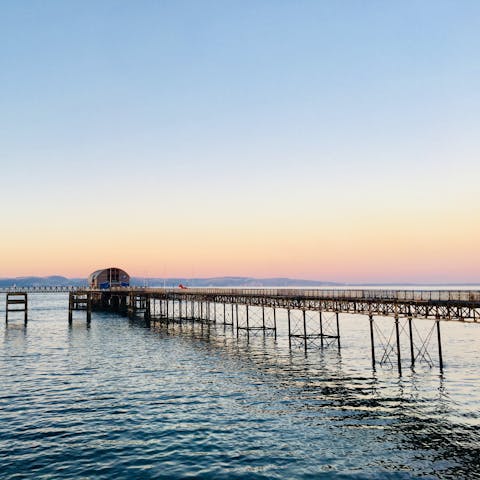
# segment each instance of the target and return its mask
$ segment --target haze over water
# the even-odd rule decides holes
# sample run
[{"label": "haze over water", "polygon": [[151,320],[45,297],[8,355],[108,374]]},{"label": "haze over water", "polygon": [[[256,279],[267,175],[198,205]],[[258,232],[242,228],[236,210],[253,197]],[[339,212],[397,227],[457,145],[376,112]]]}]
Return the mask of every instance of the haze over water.
[{"label": "haze over water", "polygon": [[[442,327],[445,368],[443,378],[436,367],[418,366],[416,373],[405,367],[402,379],[394,368],[382,367],[372,372],[369,350],[368,321],[364,316],[341,315],[342,351],[333,344],[321,349],[288,348],[285,317],[279,311],[277,343],[270,335],[236,336],[231,327],[188,325],[146,327],[144,322],[106,313],[94,313],[90,329],[86,327],[84,315],[76,314],[72,328],[67,327],[66,295],[30,295],[30,322],[25,330],[21,320],[12,321],[0,330],[0,368],[3,383],[0,395],[0,460],[2,479],[97,478],[101,479],[250,478],[480,478],[479,425],[480,381],[478,377],[480,328],[476,325],[443,322]],[[418,330],[425,330],[431,322],[417,321]]]}]

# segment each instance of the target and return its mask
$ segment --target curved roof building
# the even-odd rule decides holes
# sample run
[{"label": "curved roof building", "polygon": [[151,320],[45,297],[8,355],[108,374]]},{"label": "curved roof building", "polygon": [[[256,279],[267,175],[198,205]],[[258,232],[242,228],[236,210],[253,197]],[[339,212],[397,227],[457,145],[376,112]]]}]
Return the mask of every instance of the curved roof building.
[{"label": "curved roof building", "polygon": [[130,284],[130,277],[128,273],[123,270],[116,267],[110,267],[104,269],[98,270],[89,275],[88,279],[88,283],[90,288],[102,289],[108,289],[112,287],[128,287]]}]

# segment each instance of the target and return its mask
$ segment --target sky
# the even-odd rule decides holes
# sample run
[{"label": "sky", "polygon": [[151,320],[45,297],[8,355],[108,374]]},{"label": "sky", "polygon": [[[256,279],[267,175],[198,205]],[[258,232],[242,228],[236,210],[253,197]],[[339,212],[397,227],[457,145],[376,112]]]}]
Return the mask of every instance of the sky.
[{"label": "sky", "polygon": [[347,282],[480,282],[480,1],[240,0],[203,1],[119,0],[0,0],[0,277],[57,274],[82,277],[99,268],[116,265],[137,276],[205,277],[231,275],[265,277],[277,276]]}]

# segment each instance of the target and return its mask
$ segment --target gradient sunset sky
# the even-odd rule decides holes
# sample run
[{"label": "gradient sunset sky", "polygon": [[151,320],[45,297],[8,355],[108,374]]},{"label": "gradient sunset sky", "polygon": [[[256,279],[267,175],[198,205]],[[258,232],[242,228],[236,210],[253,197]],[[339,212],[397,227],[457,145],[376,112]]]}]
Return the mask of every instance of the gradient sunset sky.
[{"label": "gradient sunset sky", "polygon": [[3,0],[0,4],[0,277],[57,274],[83,277],[98,268],[115,264],[138,276],[280,276],[348,282],[480,282],[480,1],[343,1],[269,0],[242,1]]}]

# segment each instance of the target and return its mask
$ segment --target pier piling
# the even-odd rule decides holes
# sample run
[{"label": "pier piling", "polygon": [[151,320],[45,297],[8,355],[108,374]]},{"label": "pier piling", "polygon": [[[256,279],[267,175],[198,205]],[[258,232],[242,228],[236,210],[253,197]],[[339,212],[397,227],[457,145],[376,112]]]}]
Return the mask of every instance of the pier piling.
[{"label": "pier piling", "polygon": [[8,324],[9,314],[17,312],[23,313],[24,325],[27,325],[28,319],[28,296],[26,292],[16,292],[14,293],[7,293],[6,297],[6,301],[5,318],[6,324]]},{"label": "pier piling", "polygon": [[371,345],[371,346],[372,367],[375,372],[376,369],[375,351],[374,332],[374,322],[373,317],[370,313],[369,318],[370,335]]}]

